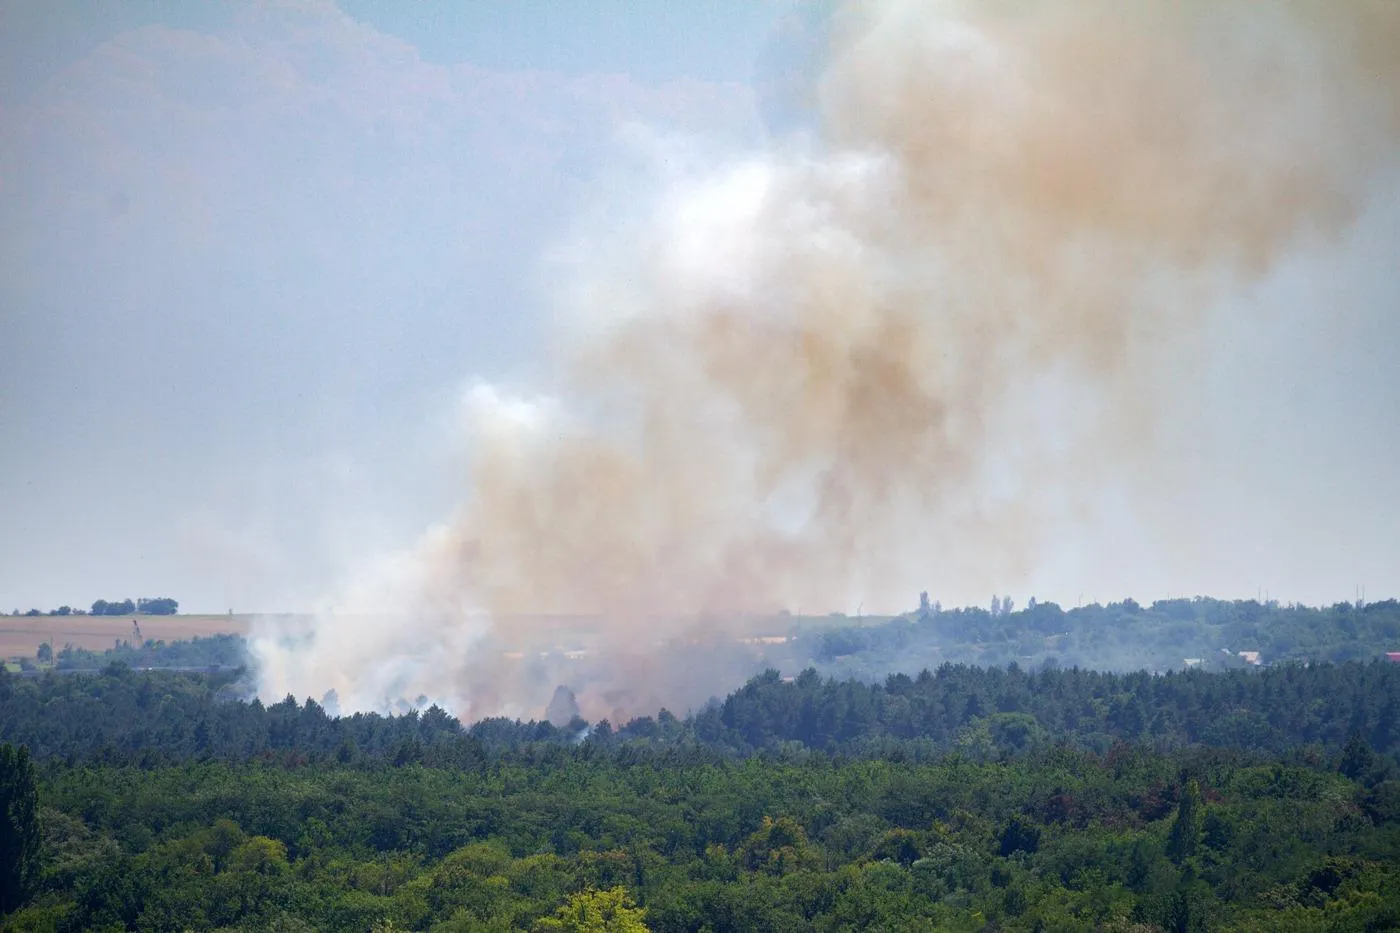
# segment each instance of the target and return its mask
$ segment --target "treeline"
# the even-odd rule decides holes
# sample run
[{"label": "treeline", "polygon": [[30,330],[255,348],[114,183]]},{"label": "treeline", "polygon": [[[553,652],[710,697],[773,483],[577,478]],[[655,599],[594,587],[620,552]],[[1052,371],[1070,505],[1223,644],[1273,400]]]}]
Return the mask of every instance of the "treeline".
[{"label": "treeline", "polygon": [[246,642],[240,635],[219,634],[169,642],[159,639],[147,640],[137,646],[125,640],[112,648],[96,651],[69,644],[51,655],[54,666],[61,670],[99,670],[114,662],[134,667],[217,668],[239,668],[247,663]]},{"label": "treeline", "polygon": [[[239,635],[217,634],[167,642],[161,639],[146,640],[136,644],[126,639],[118,639],[114,647],[98,651],[84,648],[68,643],[56,650],[50,642],[42,643],[36,651],[37,662],[64,671],[95,671],[115,662],[133,667],[182,668],[207,670],[222,668],[234,669],[242,667],[247,663],[246,641]],[[25,657],[18,660],[21,670],[32,673],[42,669]]]},{"label": "treeline", "polygon": [[894,671],[910,672],[951,662],[988,666],[1075,667],[1116,671],[1169,671],[1194,666],[1216,671],[1250,666],[1249,656],[1262,663],[1368,661],[1400,648],[1400,603],[1393,599],[1359,606],[1351,603],[1314,607],[1248,600],[1230,601],[1195,598],[1160,600],[1145,606],[1131,600],[1065,610],[1053,603],[1030,600],[1025,608],[1011,611],[1010,600],[996,600],[995,611],[979,608],[940,610],[935,603],[880,625],[848,626],[820,631],[794,629],[794,639],[769,655],[774,667],[795,671],[810,664],[825,674],[875,681]]},{"label": "treeline", "polygon": [[99,599],[93,603],[90,611],[92,615],[126,615],[130,614],[163,615],[173,615],[178,613],[178,600],[166,597],[157,598],[140,598],[134,602],[130,599],[111,602]]},{"label": "treeline", "polygon": [[1400,754],[1400,665],[1376,662],[1214,673],[1195,671],[1160,676],[1065,670],[982,669],[950,664],[914,677],[896,675],[879,684],[832,680],[808,671],[789,681],[769,671],[723,700],[682,719],[666,711],[620,723],[576,721],[559,729],[549,723],[488,719],[466,728],[440,708],[393,717],[365,714],[336,717],[334,696],[300,702],[291,697],[273,705],[240,701],[247,688],[234,674],[218,676],[138,671],[113,663],[100,675],[50,673],[36,677],[0,674],[0,740],[25,743],[41,758],[157,763],[214,758],[235,761],[287,754],[300,761],[387,760],[462,767],[486,755],[542,744],[606,747],[699,748],[730,757],[795,749],[850,756],[928,759],[953,750],[981,761],[1020,756],[1060,744],[1103,753],[1123,742],[1165,749],[1204,746],[1283,757],[1334,757],[1354,737],[1376,754],[1376,767]]},{"label": "treeline", "polygon": [[776,747],[786,741],[829,751],[879,753],[893,744],[912,741],[987,753],[1014,752],[1065,741],[1103,751],[1117,742],[1146,742],[1158,747],[1208,746],[1282,754],[1300,747],[1337,748],[1356,733],[1387,755],[1400,753],[1400,664],[1373,662],[1336,665],[1289,665],[1261,671],[1171,672],[1160,676],[1057,669],[1028,672],[1015,667],[983,669],[950,664],[914,677],[893,674],[882,685],[824,679],[809,671],[788,682],[771,672],[751,681],[719,706],[699,713],[692,722],[696,736],[710,744],[747,751]]},{"label": "treeline", "polygon": [[[45,612],[33,607],[23,614],[28,617],[47,616],[63,617],[73,615],[109,616],[138,614],[151,615],[174,615],[178,613],[179,601],[166,597],[127,599],[118,601],[96,600],[89,610],[63,605]],[[15,609],[12,615],[20,615],[19,609]]]}]

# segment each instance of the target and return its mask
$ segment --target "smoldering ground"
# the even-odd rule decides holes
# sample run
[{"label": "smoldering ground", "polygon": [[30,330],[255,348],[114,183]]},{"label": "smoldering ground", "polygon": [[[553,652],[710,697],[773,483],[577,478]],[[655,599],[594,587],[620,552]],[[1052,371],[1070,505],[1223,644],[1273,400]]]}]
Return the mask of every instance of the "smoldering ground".
[{"label": "smoldering ground", "polygon": [[[1095,490],[1112,483],[1128,500],[1151,499],[1173,474],[1168,437],[1214,401],[1180,376],[1231,297],[1298,253],[1335,247],[1394,164],[1400,120],[1400,6],[1384,0],[1335,3],[1045,2],[851,4],[829,21],[829,55],[808,89],[819,131],[674,175],[642,209],[619,205],[626,221],[585,225],[568,254],[549,393],[532,397],[477,383],[466,398],[471,457],[461,509],[414,549],[365,574],[335,602],[391,614],[392,625],[325,616],[292,648],[269,626],[252,640],[264,695],[318,695],[333,687],[347,709],[426,694],[468,719],[500,713],[541,717],[558,683],[569,682],[586,717],[684,709],[729,686],[753,656],[733,647],[738,636],[769,628],[780,607],[844,608],[877,594],[914,594],[933,578],[983,591],[1031,572],[1077,523],[1092,521]],[[1137,529],[1169,549],[1182,543],[1170,519]],[[568,614],[595,620],[576,638],[559,619]]]}]

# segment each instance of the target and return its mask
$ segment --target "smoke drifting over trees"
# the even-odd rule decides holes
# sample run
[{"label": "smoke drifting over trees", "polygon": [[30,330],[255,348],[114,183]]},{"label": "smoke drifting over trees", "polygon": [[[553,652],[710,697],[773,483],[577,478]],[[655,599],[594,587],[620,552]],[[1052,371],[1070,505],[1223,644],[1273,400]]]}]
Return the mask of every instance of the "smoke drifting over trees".
[{"label": "smoke drifting over trees", "polygon": [[[554,387],[549,397],[524,397],[481,383],[467,397],[471,460],[461,512],[334,600],[367,613],[393,607],[396,625],[329,616],[294,637],[270,624],[252,640],[265,696],[337,694],[347,710],[425,694],[467,719],[499,713],[540,716],[559,682],[569,683],[585,716],[684,708],[722,690],[707,664],[726,664],[725,644],[780,607],[844,608],[873,593],[916,593],[930,573],[990,588],[1039,561],[1055,520],[1087,511],[1090,491],[1107,478],[1142,496],[1166,481],[1153,451],[1166,410],[1201,401],[1174,371],[1209,334],[1211,309],[1291,255],[1341,236],[1362,209],[1372,179],[1392,165],[1400,119],[1400,6],[1385,1],[1326,4],[1162,3],[855,3],[830,21],[830,55],[812,89],[820,131],[678,177],[649,208],[614,229],[586,230],[562,293]],[[538,659],[558,642],[557,613],[592,616],[593,653],[561,665]]]}]

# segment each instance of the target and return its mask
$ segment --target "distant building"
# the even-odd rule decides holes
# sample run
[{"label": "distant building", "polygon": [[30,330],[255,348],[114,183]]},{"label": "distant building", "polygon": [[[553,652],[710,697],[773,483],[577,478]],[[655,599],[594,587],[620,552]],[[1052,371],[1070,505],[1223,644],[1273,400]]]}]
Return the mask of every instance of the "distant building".
[{"label": "distant building", "polygon": [[1186,668],[1193,668],[1199,666],[1203,663],[1203,659],[1199,658],[1184,658],[1183,662]]},{"label": "distant building", "polygon": [[1393,663],[1400,663],[1400,652],[1387,652],[1385,656],[1387,660]]},{"label": "distant building", "polygon": [[1239,651],[1238,656],[1248,664],[1257,666],[1262,663],[1259,651]]}]

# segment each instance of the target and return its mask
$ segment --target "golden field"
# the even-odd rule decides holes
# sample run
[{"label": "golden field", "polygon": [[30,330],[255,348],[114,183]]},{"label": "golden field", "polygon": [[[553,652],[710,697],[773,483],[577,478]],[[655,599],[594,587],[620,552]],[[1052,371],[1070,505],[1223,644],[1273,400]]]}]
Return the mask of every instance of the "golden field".
[{"label": "golden field", "polygon": [[[116,642],[133,640],[132,619],[137,618],[146,641],[162,640],[167,642],[221,634],[247,635],[256,618],[277,618],[290,632],[312,621],[310,616],[295,613],[247,614],[183,614],[171,616],[138,615],[106,616],[26,616],[0,615],[0,659],[34,658],[41,643],[49,642],[56,653],[69,643],[80,648],[98,651],[112,648]],[[595,615],[519,615],[498,623],[502,631],[545,633],[560,647],[592,648],[603,625]],[[764,623],[739,627],[751,637],[739,639],[753,643],[774,643],[791,635],[841,627],[875,625],[890,621],[890,616],[850,617],[835,613],[821,616],[786,616],[767,618]]]},{"label": "golden field", "polygon": [[101,650],[112,648],[116,641],[133,639],[132,618],[138,620],[144,639],[169,641],[221,634],[246,634],[254,615],[200,614],[166,616],[129,615],[117,616],[0,616],[0,658],[34,657],[40,645],[47,640],[57,652],[69,643],[84,649]]}]

